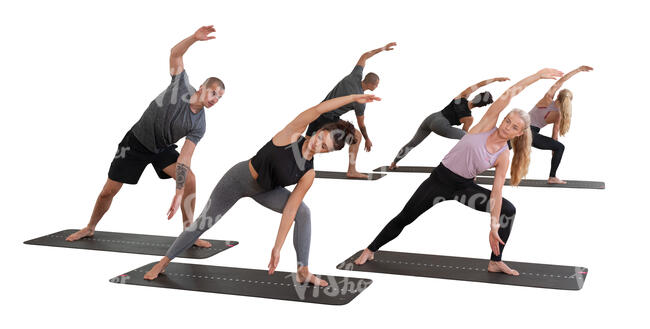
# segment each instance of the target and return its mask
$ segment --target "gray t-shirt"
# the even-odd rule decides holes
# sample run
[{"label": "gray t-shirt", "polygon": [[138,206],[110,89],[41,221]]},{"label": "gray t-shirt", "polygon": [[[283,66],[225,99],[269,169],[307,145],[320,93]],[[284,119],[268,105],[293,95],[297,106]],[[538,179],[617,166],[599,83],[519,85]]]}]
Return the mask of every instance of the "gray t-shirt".
[{"label": "gray t-shirt", "polygon": [[[361,85],[362,79],[363,67],[359,65],[356,65],[351,73],[342,79],[330,92],[323,101],[354,94],[363,94],[363,90]],[[337,119],[342,115],[354,109],[356,116],[364,116],[365,104],[361,104],[356,102],[352,102],[337,109],[323,114],[322,116],[332,119]]]},{"label": "gray t-shirt", "polygon": [[199,113],[193,113],[190,108],[190,98],[196,91],[190,84],[185,69],[182,72],[172,77],[171,83],[157,98],[152,101],[140,119],[131,129],[137,140],[153,153],[158,153],[184,137],[197,144],[204,134],[206,129],[205,110],[201,109]]}]

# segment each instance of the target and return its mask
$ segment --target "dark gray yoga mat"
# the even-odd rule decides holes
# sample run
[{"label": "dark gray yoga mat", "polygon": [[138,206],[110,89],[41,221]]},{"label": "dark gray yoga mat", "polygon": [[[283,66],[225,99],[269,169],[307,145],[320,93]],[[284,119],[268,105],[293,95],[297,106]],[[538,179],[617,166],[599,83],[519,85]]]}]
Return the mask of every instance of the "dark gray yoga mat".
[{"label": "dark gray yoga mat", "polygon": [[[399,166],[392,170],[388,170],[389,166],[382,166],[372,170],[375,172],[379,172],[383,173],[390,172],[413,173],[431,173],[436,167],[416,166]],[[492,170],[487,170],[479,174],[479,176],[494,176],[496,171]]]},{"label": "dark gray yoga mat", "polygon": [[[585,181],[565,180],[568,184],[551,184],[547,183],[547,180],[522,179],[519,186],[534,187],[566,188],[598,189],[605,189],[605,182],[589,181]],[[493,184],[494,179],[489,177],[477,177],[476,182],[478,184],[489,185]],[[506,185],[510,185],[510,179],[507,178],[505,184]]]},{"label": "dark gray yoga mat", "polygon": [[333,305],[344,305],[350,302],[371,284],[372,280],[367,279],[316,275],[328,281],[329,287],[317,287],[311,284],[298,283],[295,279],[295,273],[276,271],[273,275],[269,275],[267,270],[261,270],[179,263],[172,262],[160,276],[152,281],[144,279],[144,275],[156,263],[151,263],[129,272],[113,278],[109,282],[146,286],[216,293],[314,303]]},{"label": "dark gray yoga mat", "polygon": [[338,269],[345,270],[415,276],[501,284],[567,290],[578,290],[582,288],[587,275],[588,269],[583,267],[551,265],[505,261],[510,267],[517,270],[520,274],[519,276],[512,276],[501,273],[492,273],[487,271],[488,259],[467,258],[383,251],[379,250],[375,254],[375,259],[362,265],[354,265],[354,261],[363,251],[358,252],[337,266]]},{"label": "dark gray yoga mat", "polygon": [[[66,241],[65,238],[78,230],[66,230],[23,242],[26,244],[72,248],[140,254],[164,256],[171,244],[175,241],[176,237],[160,236],[136,234],[98,231],[95,232],[93,237],[88,237],[72,242]],[[181,253],[178,257],[200,259],[207,258],[232,247],[239,243],[236,241],[206,240],[213,245],[209,248],[201,248],[193,246]]]},{"label": "dark gray yoga mat", "polygon": [[369,176],[367,179],[359,178],[350,178],[346,176],[346,172],[321,171],[316,171],[316,178],[340,179],[357,180],[377,180],[385,176],[385,174],[371,173],[363,173]]}]

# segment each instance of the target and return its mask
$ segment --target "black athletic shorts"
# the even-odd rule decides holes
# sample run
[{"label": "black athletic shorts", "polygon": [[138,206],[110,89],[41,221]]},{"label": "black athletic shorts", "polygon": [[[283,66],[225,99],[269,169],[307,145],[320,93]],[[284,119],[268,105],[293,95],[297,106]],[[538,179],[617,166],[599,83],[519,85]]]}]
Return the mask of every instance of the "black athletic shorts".
[{"label": "black athletic shorts", "polygon": [[314,133],[325,125],[329,123],[334,123],[340,121],[340,118],[334,118],[336,119],[326,117],[322,115],[317,118],[317,119],[310,123],[308,127],[305,135],[308,136],[312,136]]},{"label": "black athletic shorts", "polygon": [[171,145],[159,153],[154,153],[150,151],[137,140],[130,129],[118,145],[118,149],[110,166],[108,177],[112,180],[128,184],[136,184],[148,164],[152,164],[159,178],[163,179],[172,178],[162,171],[163,169],[177,161],[179,154],[176,150],[177,145]]}]

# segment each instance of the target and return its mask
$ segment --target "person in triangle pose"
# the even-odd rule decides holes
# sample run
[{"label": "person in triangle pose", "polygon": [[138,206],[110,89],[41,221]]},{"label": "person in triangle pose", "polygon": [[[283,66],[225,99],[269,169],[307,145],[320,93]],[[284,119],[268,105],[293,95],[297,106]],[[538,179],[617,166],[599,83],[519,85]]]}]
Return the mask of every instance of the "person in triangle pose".
[{"label": "person in triangle pose", "polygon": [[[593,69],[588,66],[580,66],[580,67],[566,74],[553,85],[529,113],[531,120],[532,142],[532,146],[539,149],[552,151],[551,165],[548,183],[553,184],[565,184],[567,183],[557,177],[556,173],[562,158],[565,147],[559,140],[559,136],[563,136],[568,132],[571,122],[573,93],[569,90],[565,89],[558,91],[567,80],[579,72],[587,72]],[[540,130],[548,124],[553,124],[552,137],[548,137],[540,134]]]},{"label": "person in triangle pose", "polygon": [[[209,35],[217,30],[211,25],[201,27],[193,34],[180,42],[171,49],[170,60],[171,83],[158,97],[151,102],[142,116],[125,135],[119,145],[109,170],[107,180],[97,199],[91,216],[87,226],[67,237],[66,241],[75,241],[85,237],[93,236],[97,225],[109,208],[113,199],[124,184],[136,184],[147,165],[152,164],[159,178],[163,179],[174,178],[176,183],[172,204],[167,212],[169,220],[180,206],[181,202],[186,205],[182,209],[183,229],[192,223],[195,201],[195,177],[190,169],[191,159],[198,143],[204,135],[206,130],[205,112],[219,101],[225,92],[224,82],[215,77],[210,77],[196,90],[190,85],[188,76],[183,63],[183,56],[190,46],[197,42],[215,39]],[[186,137],[180,153],[176,151],[175,142]],[[198,240],[192,242],[201,247],[211,247],[208,241]]]},{"label": "person in triangle pose", "polygon": [[[301,283],[306,282],[321,286],[327,286],[327,282],[309,273],[308,262],[311,238],[311,213],[303,199],[315,179],[314,162],[314,155],[342,149],[345,144],[352,144],[356,142],[354,125],[346,121],[340,121],[329,123],[317,130],[309,140],[302,135],[309,123],[323,114],[354,102],[362,104],[381,100],[374,95],[356,94],[331,99],[323,102],[301,113],[274,136],[252,158],[237,163],[222,177],[213,190],[208,201],[201,214],[175,241],[162,259],[145,274],[144,279],[155,280],[175,257],[188,248],[205,232],[224,216],[229,209],[241,198],[250,197],[261,205],[282,215],[268,266],[269,274],[273,274],[279,262],[281,249],[290,229],[294,226],[293,243],[297,258],[297,273],[296,280]],[[296,184],[292,192],[286,186]]]},{"label": "person in triangle pose", "polygon": [[[504,77],[500,77],[482,81],[468,87],[457,96],[443,109],[430,115],[421,123],[412,139],[400,149],[398,153],[389,167],[389,171],[397,168],[397,163],[405,157],[411,150],[417,146],[432,132],[443,137],[460,140],[469,130],[473,122],[472,109],[482,107],[491,104],[493,100],[491,93],[487,91],[478,94],[469,101],[470,96],[478,89],[494,82],[507,81],[510,79]],[[462,129],[454,127],[463,124]]]},{"label": "person in triangle pose", "polygon": [[[514,152],[511,169],[511,183],[516,186],[527,173],[531,146],[530,118],[527,113],[519,109],[514,109],[508,113],[497,128],[498,115],[506,108],[512,98],[528,86],[541,79],[552,79],[562,76],[561,72],[554,69],[544,69],[512,85],[491,105],[482,118],[448,153],[427,179],[420,185],[399,214],[390,221],[355,261],[356,265],[361,265],[374,258],[374,252],[399,235],[404,228],[433,206],[447,200],[455,200],[476,210],[490,213],[489,245],[492,251],[487,270],[491,272],[501,272],[512,275],[519,275],[517,271],[508,267],[501,259],[503,250],[511,232],[516,211],[514,205],[501,196],[507,170],[510,166],[510,151],[506,142],[511,141]],[[492,191],[475,184],[474,178],[484,170],[494,167],[496,172]]]},{"label": "person in triangle pose", "polygon": [[[368,178],[367,174],[359,173],[356,168],[356,161],[362,136],[365,140],[365,145],[364,149],[369,153],[373,145],[368,135],[364,119],[365,104],[355,103],[348,104],[329,112],[323,114],[310,123],[307,129],[306,138],[309,140],[314,133],[326,124],[341,121],[340,117],[344,114],[350,111],[354,111],[359,126],[359,130],[355,130],[355,139],[357,142],[349,146],[349,164],[347,172],[347,177],[354,178]],[[325,98],[325,100],[352,94],[362,94],[366,90],[374,91],[378,87],[379,81],[379,77],[376,73],[370,72],[362,79],[363,70],[368,59],[383,51],[391,51],[397,43],[393,42],[381,47],[362,54],[351,73],[338,82],[335,86]]]}]

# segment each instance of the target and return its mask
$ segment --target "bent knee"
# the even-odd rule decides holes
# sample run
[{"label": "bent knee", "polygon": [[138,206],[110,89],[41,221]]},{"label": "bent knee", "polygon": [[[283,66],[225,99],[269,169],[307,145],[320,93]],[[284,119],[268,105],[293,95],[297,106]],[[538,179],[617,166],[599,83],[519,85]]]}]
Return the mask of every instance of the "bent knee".
[{"label": "bent knee", "polygon": [[507,200],[503,199],[501,210],[501,214],[508,217],[513,219],[516,214],[516,209],[514,205],[510,202]]},{"label": "bent knee", "polygon": [[305,220],[309,221],[311,218],[311,212],[308,206],[303,203],[304,204],[301,204],[297,211],[295,219],[296,221],[301,220]]}]

